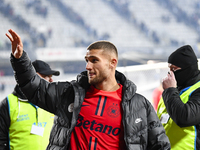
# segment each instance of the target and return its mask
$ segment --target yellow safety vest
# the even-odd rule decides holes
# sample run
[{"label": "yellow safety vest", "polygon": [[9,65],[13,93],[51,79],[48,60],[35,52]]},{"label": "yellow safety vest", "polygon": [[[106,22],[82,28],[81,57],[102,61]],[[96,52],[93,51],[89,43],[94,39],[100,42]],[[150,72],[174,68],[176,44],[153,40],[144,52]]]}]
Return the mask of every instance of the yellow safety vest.
[{"label": "yellow safety vest", "polygon": [[[7,96],[9,111],[10,117],[9,138],[9,146],[11,150],[45,150],[49,142],[49,137],[50,133],[53,123],[54,115],[38,107],[33,105],[26,101],[22,101],[18,99],[18,97],[12,94],[11,94]],[[36,125],[36,129],[38,127],[44,129],[43,134],[39,135],[35,134],[36,133],[31,132],[33,124],[34,125]]]},{"label": "yellow safety vest", "polygon": [[[180,127],[169,117],[169,119],[164,123],[162,123],[165,129],[167,135],[170,141],[171,147],[172,150],[196,150],[196,128],[195,126],[183,127],[182,128]],[[184,92],[179,96],[184,104],[189,100],[189,97],[193,91],[200,87],[200,82],[197,82],[197,83],[190,87]],[[162,97],[158,105],[157,114],[160,120],[162,120],[164,116],[168,115],[164,102]]]}]

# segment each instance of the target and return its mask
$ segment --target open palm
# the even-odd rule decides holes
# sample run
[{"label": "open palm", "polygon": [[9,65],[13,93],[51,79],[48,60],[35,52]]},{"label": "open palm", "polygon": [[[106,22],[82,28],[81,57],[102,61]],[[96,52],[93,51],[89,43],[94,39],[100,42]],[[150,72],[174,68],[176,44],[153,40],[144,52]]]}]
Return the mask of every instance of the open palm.
[{"label": "open palm", "polygon": [[10,39],[12,47],[12,53],[14,57],[18,59],[22,56],[23,50],[23,44],[19,35],[11,29],[7,30],[9,31],[10,35],[6,33],[6,36]]}]

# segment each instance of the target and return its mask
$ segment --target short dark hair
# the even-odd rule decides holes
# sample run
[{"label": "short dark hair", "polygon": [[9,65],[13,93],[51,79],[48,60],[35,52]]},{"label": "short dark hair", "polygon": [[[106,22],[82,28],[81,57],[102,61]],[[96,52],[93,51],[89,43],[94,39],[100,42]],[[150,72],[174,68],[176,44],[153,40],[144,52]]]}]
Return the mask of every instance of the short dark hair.
[{"label": "short dark hair", "polygon": [[102,41],[104,40],[100,41],[97,41],[93,43],[88,46],[87,50],[97,49],[101,49],[106,50],[112,52],[114,52],[118,58],[118,52],[116,46],[112,43],[108,41]]}]

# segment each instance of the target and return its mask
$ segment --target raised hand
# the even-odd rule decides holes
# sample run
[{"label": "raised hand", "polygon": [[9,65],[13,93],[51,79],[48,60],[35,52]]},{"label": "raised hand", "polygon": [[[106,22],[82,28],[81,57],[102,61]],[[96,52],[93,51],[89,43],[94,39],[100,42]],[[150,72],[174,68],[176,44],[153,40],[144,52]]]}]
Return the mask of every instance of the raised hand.
[{"label": "raised hand", "polygon": [[11,35],[11,36],[7,33],[6,32],[6,36],[10,39],[12,47],[12,53],[14,57],[18,59],[22,56],[23,52],[23,44],[19,35],[11,29],[8,30],[8,31]]},{"label": "raised hand", "polygon": [[173,71],[170,71],[167,76],[167,77],[163,79],[162,83],[163,89],[166,89],[170,87],[176,87],[177,85],[177,84]]}]

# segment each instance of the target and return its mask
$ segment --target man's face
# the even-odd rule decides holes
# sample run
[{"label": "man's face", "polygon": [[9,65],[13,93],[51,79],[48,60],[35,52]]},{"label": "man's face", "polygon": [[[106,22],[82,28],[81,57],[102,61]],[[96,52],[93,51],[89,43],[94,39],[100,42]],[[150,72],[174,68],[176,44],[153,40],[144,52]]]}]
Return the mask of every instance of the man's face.
[{"label": "man's face", "polygon": [[95,85],[101,84],[109,78],[111,70],[110,68],[110,64],[109,55],[106,55],[102,49],[91,49],[93,50],[88,50],[85,57],[86,63],[86,68],[88,75],[88,79],[90,84]]},{"label": "man's face", "polygon": [[37,72],[38,75],[42,78],[49,82],[53,82],[52,75],[44,75]]},{"label": "man's face", "polygon": [[169,70],[174,72],[181,69],[181,68],[172,64],[168,63],[168,67],[171,69]]}]

